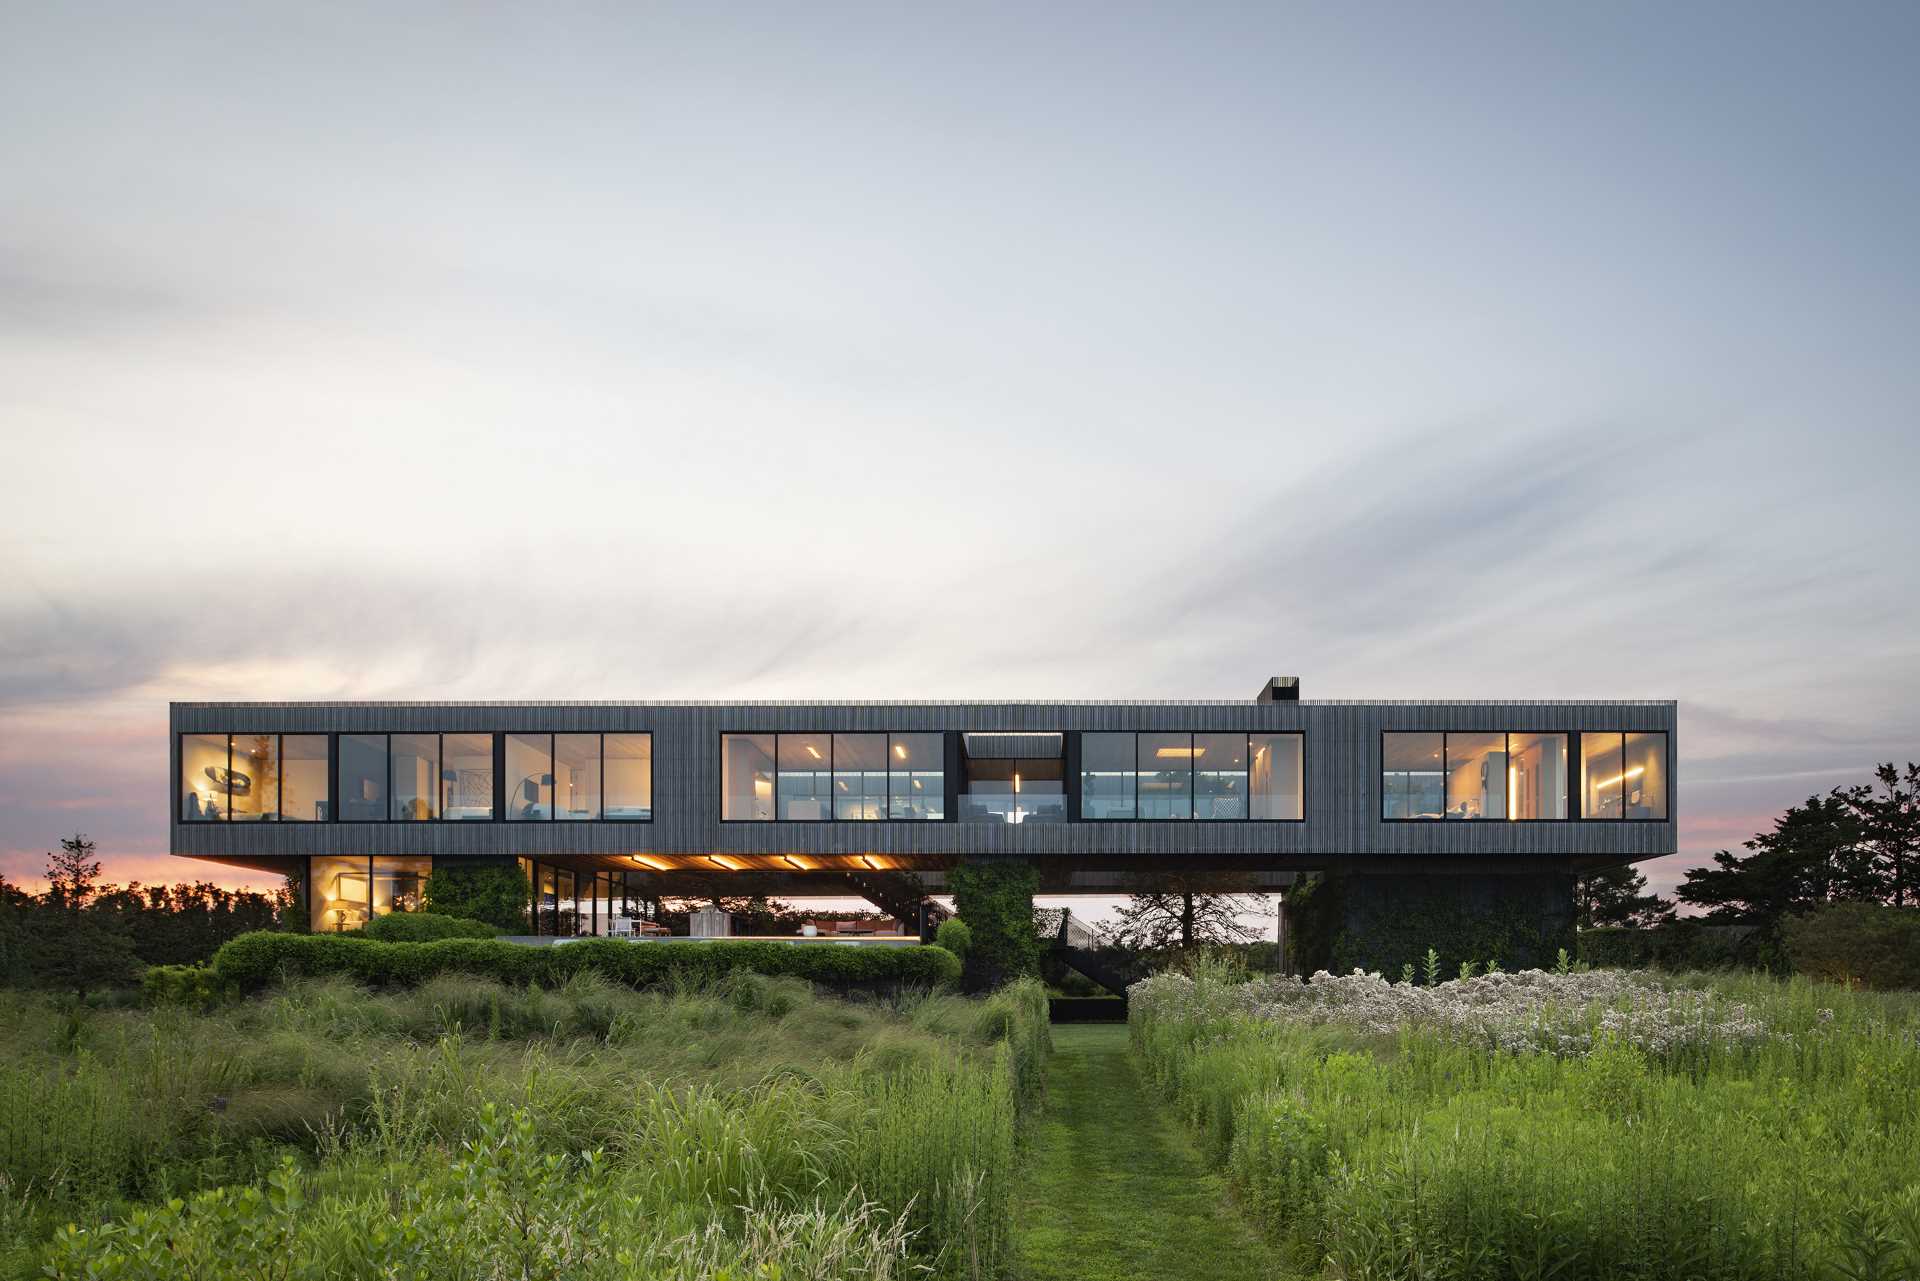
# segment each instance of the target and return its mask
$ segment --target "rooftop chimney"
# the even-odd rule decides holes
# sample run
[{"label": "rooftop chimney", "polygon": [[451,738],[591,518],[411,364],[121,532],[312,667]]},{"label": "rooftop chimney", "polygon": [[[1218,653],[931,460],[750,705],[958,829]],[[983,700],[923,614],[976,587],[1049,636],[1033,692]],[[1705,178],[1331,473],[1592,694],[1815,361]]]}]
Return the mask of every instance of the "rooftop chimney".
[{"label": "rooftop chimney", "polygon": [[1272,676],[1256,698],[1256,702],[1290,702],[1299,700],[1299,678],[1295,676],[1277,676]]}]

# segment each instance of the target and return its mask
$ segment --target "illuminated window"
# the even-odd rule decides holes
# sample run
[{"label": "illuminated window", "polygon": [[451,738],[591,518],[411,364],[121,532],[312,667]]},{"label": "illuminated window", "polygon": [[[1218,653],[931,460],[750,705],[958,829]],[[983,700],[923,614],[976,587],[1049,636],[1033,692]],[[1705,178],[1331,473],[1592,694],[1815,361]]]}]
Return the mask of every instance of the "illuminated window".
[{"label": "illuminated window", "polygon": [[886,819],[888,811],[888,739],[886,734],[859,733],[832,735],[833,817],[840,820],[871,821]]},{"label": "illuminated window", "polygon": [[388,816],[387,796],[388,776],[387,739],[385,735],[343,735],[338,737],[338,775],[341,800],[339,818],[346,822],[385,821]]},{"label": "illuminated window", "polygon": [[491,821],[494,811],[494,747],[492,734],[461,733],[442,735],[441,818],[452,821]]},{"label": "illuminated window", "polygon": [[623,733],[604,735],[604,817],[610,820],[643,821],[652,819],[652,764],[651,735],[646,733]]},{"label": "illuminated window", "polygon": [[440,738],[438,734],[394,734],[388,739],[392,780],[390,817],[397,821],[427,821],[436,817],[440,777]]},{"label": "illuminated window", "polygon": [[937,821],[944,818],[945,765],[943,735],[937,732],[890,734],[888,755],[889,783],[889,818],[898,821]]},{"label": "illuminated window", "polygon": [[1668,759],[1667,734],[1660,732],[1629,732],[1624,735],[1623,779],[1624,817],[1629,820],[1665,821],[1668,817]]},{"label": "illuminated window", "polygon": [[779,819],[786,821],[823,821],[832,817],[831,791],[832,787],[831,736],[819,733],[783,734],[777,736],[776,814]]},{"label": "illuminated window", "polygon": [[1193,755],[1194,817],[1201,820],[1236,820],[1248,817],[1248,736],[1244,733],[1198,733],[1192,736]]},{"label": "illuminated window", "polygon": [[1514,733],[1508,735],[1509,819],[1529,821],[1566,819],[1568,810],[1568,735],[1561,733]]},{"label": "illuminated window", "polygon": [[1250,781],[1251,817],[1256,820],[1299,820],[1304,818],[1303,735],[1296,733],[1256,734],[1250,736]]},{"label": "illuminated window", "polygon": [[425,909],[425,888],[432,871],[432,859],[427,857],[376,856],[372,860],[371,900],[373,916],[380,916],[395,912],[419,912]]},{"label": "illuminated window", "polygon": [[775,734],[727,734],[722,736],[722,819],[730,821],[772,821],[774,817],[775,759]]},{"label": "illuminated window", "polygon": [[1507,776],[1506,735],[1502,733],[1448,733],[1445,738],[1446,784],[1446,818],[1453,820],[1505,819],[1507,812]]},{"label": "illuminated window", "polygon": [[1382,776],[1383,818],[1390,820],[1440,819],[1445,805],[1444,735],[1440,733],[1386,733],[1382,741]]},{"label": "illuminated window", "polygon": [[553,793],[556,818],[565,821],[586,821],[600,818],[602,781],[601,738],[600,734],[556,734],[554,738]]},{"label": "illuminated window", "polygon": [[189,734],[181,736],[181,820],[185,822],[226,821],[229,809],[229,793],[234,785],[229,768],[229,735],[223,734]]},{"label": "illuminated window", "polygon": [[278,821],[280,767],[278,734],[240,733],[230,736],[231,757],[229,766],[233,783],[228,795],[231,821]]},{"label": "illuminated window", "polygon": [[308,893],[311,931],[318,933],[346,931],[361,928],[371,918],[372,894],[370,860],[365,857],[314,857],[309,860]]},{"label": "illuminated window", "polygon": [[1667,734],[1660,732],[1583,732],[1580,737],[1582,781],[1582,818],[1592,820],[1666,821],[1669,814],[1669,774]]},{"label": "illuminated window", "polygon": [[289,735],[281,736],[281,765],[280,808],[281,820],[287,822],[320,822],[329,820],[329,752],[327,736],[323,734]]},{"label": "illuminated window", "polygon": [[1617,819],[1622,818],[1625,776],[1622,735],[1618,733],[1585,732],[1580,735],[1583,803],[1581,816],[1586,819]]},{"label": "illuminated window", "polygon": [[507,734],[504,745],[504,776],[508,783],[504,794],[505,818],[514,821],[543,821],[552,818],[554,781],[552,736],[545,734]]}]

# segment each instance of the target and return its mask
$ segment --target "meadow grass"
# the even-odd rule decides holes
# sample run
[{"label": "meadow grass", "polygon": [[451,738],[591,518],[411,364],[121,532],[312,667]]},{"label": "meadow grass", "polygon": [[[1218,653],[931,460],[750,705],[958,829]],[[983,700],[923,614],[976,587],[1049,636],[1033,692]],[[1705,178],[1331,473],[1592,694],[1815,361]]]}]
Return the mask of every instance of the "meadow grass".
[{"label": "meadow grass", "polygon": [[1508,1278],[1817,1278],[1920,1277],[1920,1000],[1761,978],[1689,978],[1746,1030],[1739,1039],[1639,1042],[1601,1030],[1622,1024],[1620,1009],[1571,1012],[1595,1031],[1577,1054],[1507,1048],[1449,1027],[1312,1022],[1245,999],[1225,974],[1202,975],[1175,994],[1137,987],[1130,1035],[1143,1063],[1294,1268],[1348,1278],[1495,1281]]},{"label": "meadow grass", "polygon": [[1044,997],[1029,983],[984,1000],[923,993],[857,1003],[819,995],[804,981],[744,974],[643,993],[581,974],[552,991],[447,975],[410,990],[374,994],[339,980],[308,980],[202,1015],[174,1009],[70,1012],[37,997],[0,997],[0,1276],[165,1276],[759,1276],[777,1263],[781,1277],[899,1276],[915,1266],[949,1277],[996,1276],[1007,1254],[1016,1122],[1035,1092],[1047,1045]]}]

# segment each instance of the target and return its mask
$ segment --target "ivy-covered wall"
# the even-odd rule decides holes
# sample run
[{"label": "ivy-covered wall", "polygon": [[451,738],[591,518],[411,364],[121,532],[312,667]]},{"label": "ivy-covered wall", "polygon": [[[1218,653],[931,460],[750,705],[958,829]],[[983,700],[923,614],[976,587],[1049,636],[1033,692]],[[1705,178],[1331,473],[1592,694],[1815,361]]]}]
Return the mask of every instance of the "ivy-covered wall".
[{"label": "ivy-covered wall", "polygon": [[970,930],[970,945],[964,961],[963,986],[970,992],[991,991],[1018,977],[1038,975],[1041,951],[1033,920],[1033,895],[1039,881],[1034,867],[1022,860],[997,860],[966,863],[955,867],[949,874],[957,915]]},{"label": "ivy-covered wall", "polygon": [[1290,890],[1287,899],[1289,934],[1295,967],[1303,976],[1322,969],[1343,974],[1357,967],[1395,977],[1408,962],[1420,967],[1429,947],[1438,953],[1443,974],[1456,975],[1462,962],[1497,962],[1507,970],[1553,966],[1560,948],[1574,948],[1574,877],[1561,874],[1479,876],[1347,873],[1326,875]]}]

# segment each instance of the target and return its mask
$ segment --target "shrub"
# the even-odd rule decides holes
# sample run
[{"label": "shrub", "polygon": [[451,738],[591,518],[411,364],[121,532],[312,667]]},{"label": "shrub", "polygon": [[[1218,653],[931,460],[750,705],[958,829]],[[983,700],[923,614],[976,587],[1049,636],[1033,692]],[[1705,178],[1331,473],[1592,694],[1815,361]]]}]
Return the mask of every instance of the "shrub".
[{"label": "shrub", "polygon": [[415,913],[396,913],[374,918],[361,930],[362,936],[385,942],[427,942],[453,938],[495,938],[499,932],[494,926],[484,921],[425,912]]},{"label": "shrub", "polygon": [[942,922],[937,929],[935,939],[936,944],[952,953],[964,963],[971,946],[971,930],[961,918],[953,917]]},{"label": "shrub", "polygon": [[833,987],[887,989],[952,984],[960,978],[961,962],[950,952],[937,946],[883,947],[755,941],[672,944],[590,939],[538,948],[494,939],[452,938],[429,942],[389,942],[345,935],[299,935],[257,932],[229,941],[213,956],[212,969],[220,981],[241,990],[255,990],[283,977],[344,976],[368,985],[410,986],[442,973],[474,974],[514,985],[563,983],[574,974],[592,972],[632,987],[717,978],[737,971],[798,977]]},{"label": "shrub", "polygon": [[1708,925],[1698,920],[1682,920],[1648,928],[1608,927],[1580,931],[1575,946],[1579,959],[1596,968],[1654,968],[1677,972],[1742,968],[1778,969],[1764,936],[1752,927]]},{"label": "shrub", "polygon": [[479,862],[472,865],[441,865],[446,861],[438,859],[425,888],[426,905],[431,912],[454,917],[483,921],[509,933],[526,933],[529,929],[529,888],[525,877],[516,864]]},{"label": "shrub", "polygon": [[1838,904],[1783,922],[1781,931],[1787,955],[1795,972],[1824,980],[1880,990],[1920,989],[1920,909],[1895,908],[1865,903]]},{"label": "shrub", "polygon": [[970,943],[964,964],[967,991],[993,990],[1019,977],[1039,975],[1040,945],[1034,926],[1032,896],[1038,880],[1035,868],[1021,860],[963,863],[949,873],[958,915],[968,923]]},{"label": "shrub", "polygon": [[155,965],[147,968],[142,977],[142,998],[147,1005],[179,1005],[194,1009],[206,1009],[228,994],[229,988],[210,967],[203,965]]}]

